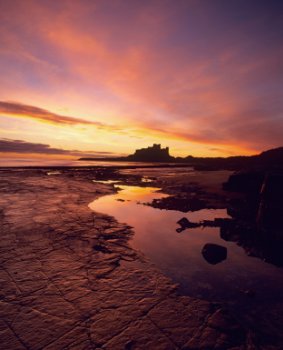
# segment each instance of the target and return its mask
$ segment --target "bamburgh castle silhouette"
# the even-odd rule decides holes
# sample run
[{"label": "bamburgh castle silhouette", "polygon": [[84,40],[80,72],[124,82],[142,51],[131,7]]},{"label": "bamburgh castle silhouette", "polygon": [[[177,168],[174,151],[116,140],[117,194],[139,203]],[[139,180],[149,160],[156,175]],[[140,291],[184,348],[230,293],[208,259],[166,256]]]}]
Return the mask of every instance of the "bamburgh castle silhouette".
[{"label": "bamburgh castle silhouette", "polygon": [[163,148],[162,149],[160,144],[153,144],[153,146],[136,150],[134,154],[127,156],[128,160],[141,161],[158,161],[160,162],[173,160],[169,153],[169,147]]},{"label": "bamburgh castle silhouette", "polygon": [[279,169],[283,171],[283,147],[268,150],[256,155],[250,156],[234,156],[225,158],[223,157],[194,157],[190,155],[186,157],[174,157],[169,154],[169,147],[161,148],[161,144],[153,144],[153,146],[136,150],[135,153],[125,157],[101,158],[81,158],[78,160],[87,161],[110,161],[149,162],[159,162],[185,164],[193,167],[198,170],[240,170],[246,168],[253,168],[271,170]]}]

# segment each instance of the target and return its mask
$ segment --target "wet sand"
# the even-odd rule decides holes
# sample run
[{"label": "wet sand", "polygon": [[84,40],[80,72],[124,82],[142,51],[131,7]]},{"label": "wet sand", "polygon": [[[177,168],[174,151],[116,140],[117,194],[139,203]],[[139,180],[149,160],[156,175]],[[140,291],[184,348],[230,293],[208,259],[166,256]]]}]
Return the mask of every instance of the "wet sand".
[{"label": "wet sand", "polygon": [[[1,349],[147,349],[255,349],[253,335],[242,327],[218,304],[177,294],[175,285],[151,264],[142,253],[134,250],[129,244],[129,239],[134,233],[126,224],[117,222],[115,218],[91,211],[87,205],[96,198],[114,191],[110,186],[91,181],[98,176],[91,170],[73,172],[67,170],[58,175],[48,176],[46,171],[36,170],[24,171],[0,171],[1,235],[0,247],[1,269],[1,284],[0,305],[1,325],[0,329]],[[124,180],[134,182],[136,178],[125,175]],[[222,190],[215,186],[217,194]],[[162,183],[163,179],[159,177],[157,182]],[[113,174],[109,174],[109,178],[113,178]]]}]

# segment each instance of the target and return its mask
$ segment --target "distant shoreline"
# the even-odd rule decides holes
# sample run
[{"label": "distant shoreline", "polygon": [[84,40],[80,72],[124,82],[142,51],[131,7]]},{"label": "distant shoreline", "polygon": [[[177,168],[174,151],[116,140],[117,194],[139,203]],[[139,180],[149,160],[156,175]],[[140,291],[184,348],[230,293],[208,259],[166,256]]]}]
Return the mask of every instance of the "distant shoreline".
[{"label": "distant shoreline", "polygon": [[186,167],[192,167],[196,170],[210,171],[225,170],[235,171],[248,169],[264,171],[275,170],[282,170],[283,166],[283,147],[272,149],[253,156],[235,156],[226,158],[222,157],[213,158],[211,157],[197,157],[189,156],[185,158],[178,157],[176,158],[169,156],[170,158],[165,160],[160,158],[150,157],[147,159],[139,159],[134,154],[127,157],[107,158],[81,158],[73,160],[56,159],[52,160],[47,160],[43,158],[32,158],[4,159],[0,160],[0,169],[8,169],[12,168],[17,169],[25,168],[34,169],[46,169],[50,168],[54,169],[75,168],[114,168],[118,169],[123,168],[142,168],[149,167],[153,168]]},{"label": "distant shoreline", "polygon": [[7,169],[50,169],[50,168],[59,170],[76,168],[85,169],[94,168],[94,169],[98,168],[121,169],[130,168],[128,169],[143,168],[172,168],[183,167],[194,168],[192,164],[187,163],[181,164],[183,163],[163,163],[149,164],[145,162],[135,162],[140,164],[127,165],[129,164],[122,165],[97,165],[99,164],[93,165],[39,165],[30,166],[32,165],[20,166],[1,166],[0,164],[0,171]]}]

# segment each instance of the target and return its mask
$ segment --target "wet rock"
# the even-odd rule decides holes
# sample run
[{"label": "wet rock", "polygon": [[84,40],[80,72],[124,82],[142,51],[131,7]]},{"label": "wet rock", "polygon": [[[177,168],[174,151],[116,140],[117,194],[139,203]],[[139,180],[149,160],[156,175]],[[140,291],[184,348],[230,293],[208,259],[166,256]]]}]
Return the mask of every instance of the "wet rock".
[{"label": "wet rock", "polygon": [[[1,298],[0,303],[0,329],[1,349],[44,349],[48,350],[61,349],[97,349],[112,350],[128,348],[137,350],[150,349],[182,349],[192,338],[194,349],[204,348],[208,334],[210,339],[226,339],[221,349],[229,349],[235,347],[240,341],[229,336],[229,328],[211,326],[206,323],[215,312],[212,303],[188,297],[182,297],[176,293],[176,286],[129,246],[128,241],[133,233],[126,225],[118,224],[114,218],[93,212],[88,208],[88,204],[98,196],[96,189],[100,188],[103,194],[114,192],[109,186],[103,186],[92,182],[94,171],[90,170],[75,171],[66,170],[59,176],[46,176],[37,171],[0,172],[0,205],[5,215],[0,215],[1,224],[0,261]],[[219,325],[223,316],[219,315]]]},{"label": "wet rock", "polygon": [[194,223],[192,222],[187,219],[187,218],[184,217],[182,218],[178,221],[177,222],[181,227],[176,229],[177,232],[179,233],[186,229],[191,228],[195,228],[200,226],[202,224]]},{"label": "wet rock", "polygon": [[267,174],[261,188],[260,197],[260,201],[259,205],[256,219],[259,230],[270,230],[270,236],[274,236],[275,240],[279,238],[283,239],[282,228],[283,206],[283,173],[273,173],[271,174]]},{"label": "wet rock", "polygon": [[241,172],[232,175],[226,184],[224,184],[225,189],[243,193],[242,197],[231,199],[228,209],[228,213],[234,218],[234,223],[229,226],[221,226],[221,237],[226,240],[230,241],[234,241],[245,249],[246,253],[276,265],[283,266],[283,259],[282,255],[283,245],[282,222],[283,212],[283,171],[278,170]]},{"label": "wet rock", "polygon": [[223,188],[226,190],[231,191],[249,193],[259,193],[262,183],[264,179],[264,172],[262,171],[242,171],[231,175],[226,183],[223,184]]},{"label": "wet rock", "polygon": [[206,227],[213,227],[228,228],[232,226],[233,226],[234,222],[232,219],[226,218],[216,218],[213,220],[204,220],[200,222],[201,226]]},{"label": "wet rock", "polygon": [[220,245],[215,244],[211,243],[206,243],[208,244],[205,244],[201,252],[204,258],[208,263],[213,265],[217,264],[221,262],[227,258],[227,248]]},{"label": "wet rock", "polygon": [[154,199],[150,205],[155,208],[170,210],[177,210],[182,212],[197,211],[206,208],[207,206],[206,202],[194,196],[185,196],[185,197],[176,195],[178,196],[172,196],[163,198],[161,199],[155,200]]}]

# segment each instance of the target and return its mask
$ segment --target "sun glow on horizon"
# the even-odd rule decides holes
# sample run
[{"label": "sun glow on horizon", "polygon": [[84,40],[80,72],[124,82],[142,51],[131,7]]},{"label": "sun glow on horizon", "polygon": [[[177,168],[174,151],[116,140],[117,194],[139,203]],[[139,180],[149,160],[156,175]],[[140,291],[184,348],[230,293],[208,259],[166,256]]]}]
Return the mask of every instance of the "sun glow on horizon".
[{"label": "sun glow on horizon", "polygon": [[[146,147],[154,143],[170,146],[170,153],[174,156],[214,156],[249,155],[282,145],[283,105],[280,94],[282,90],[283,54],[281,47],[282,22],[276,4],[254,5],[232,2],[227,6],[217,6],[206,0],[199,2],[179,2],[169,1],[164,3],[154,0],[143,3],[133,0],[96,2],[91,0],[54,2],[30,0],[26,1],[0,2],[0,70],[2,82],[0,89],[0,138],[30,143],[29,147],[39,147],[38,153],[44,144],[62,151],[61,157],[70,157],[69,151],[89,152],[124,155],[133,153],[135,149]],[[2,151],[2,157],[15,157],[15,152]]]}]

